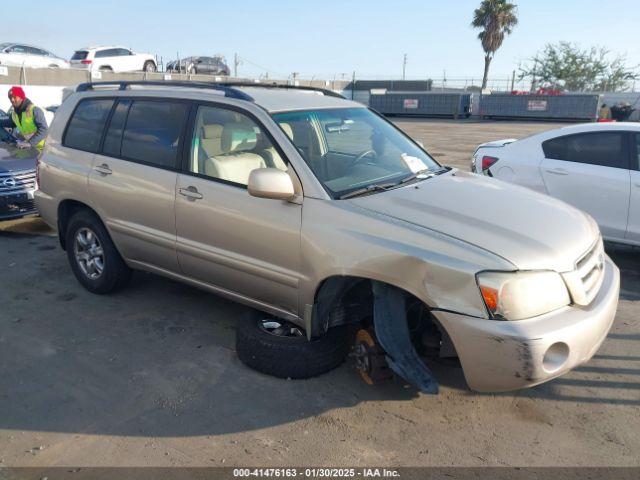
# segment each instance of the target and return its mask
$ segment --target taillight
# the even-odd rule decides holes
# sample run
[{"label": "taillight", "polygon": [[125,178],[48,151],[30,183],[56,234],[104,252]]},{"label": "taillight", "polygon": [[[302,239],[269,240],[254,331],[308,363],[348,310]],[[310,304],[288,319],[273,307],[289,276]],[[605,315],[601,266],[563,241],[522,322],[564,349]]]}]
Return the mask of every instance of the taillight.
[{"label": "taillight", "polygon": [[81,60],[81,64],[89,65],[92,64],[92,60]]},{"label": "taillight", "polygon": [[482,171],[486,171],[499,160],[499,158],[490,156],[483,156],[482,159]]}]

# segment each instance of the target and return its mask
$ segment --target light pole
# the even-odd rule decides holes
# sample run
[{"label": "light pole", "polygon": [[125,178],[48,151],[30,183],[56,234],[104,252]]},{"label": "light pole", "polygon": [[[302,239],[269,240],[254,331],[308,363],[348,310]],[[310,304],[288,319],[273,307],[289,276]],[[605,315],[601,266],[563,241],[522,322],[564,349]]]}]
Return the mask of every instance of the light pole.
[{"label": "light pole", "polygon": [[403,63],[402,76],[402,80],[405,80],[406,76],[406,70],[407,58],[407,54],[405,53],[403,57]]}]

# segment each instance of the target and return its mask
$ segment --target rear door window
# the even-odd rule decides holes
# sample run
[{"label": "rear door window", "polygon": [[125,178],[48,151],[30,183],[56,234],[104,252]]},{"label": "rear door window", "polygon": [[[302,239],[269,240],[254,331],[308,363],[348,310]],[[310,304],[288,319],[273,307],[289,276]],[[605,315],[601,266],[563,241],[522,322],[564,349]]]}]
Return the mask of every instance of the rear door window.
[{"label": "rear door window", "polygon": [[551,139],[543,142],[542,147],[546,158],[595,165],[626,169],[629,169],[628,153],[625,147],[626,141],[626,136],[624,132],[592,132],[582,134],[570,135]]},{"label": "rear door window", "polygon": [[131,101],[127,100],[120,100],[117,105],[111,119],[105,138],[102,153],[109,156],[119,157],[121,154],[121,145],[124,128]]},{"label": "rear door window", "polygon": [[117,50],[119,49],[108,49],[104,50],[98,51],[95,54],[95,58],[103,58],[117,56]]},{"label": "rear door window", "polygon": [[67,128],[63,141],[64,146],[75,149],[95,153],[98,151],[107,118],[114,103],[114,99],[88,99],[80,102],[75,110]]},{"label": "rear door window", "polygon": [[182,142],[182,136],[188,109],[188,104],[183,102],[175,102],[140,100],[135,100],[130,107],[122,139],[121,156],[124,158],[164,168],[176,168],[179,149]]}]

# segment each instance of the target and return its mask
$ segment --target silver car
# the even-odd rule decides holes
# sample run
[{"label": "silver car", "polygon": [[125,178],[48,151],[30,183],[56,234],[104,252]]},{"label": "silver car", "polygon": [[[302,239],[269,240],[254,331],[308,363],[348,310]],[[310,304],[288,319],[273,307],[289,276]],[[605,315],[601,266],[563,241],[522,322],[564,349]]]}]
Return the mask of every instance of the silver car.
[{"label": "silver car", "polygon": [[552,379],[592,358],[613,324],[619,293],[619,271],[605,253],[598,226],[589,216],[565,203],[516,186],[439,165],[424,149],[375,112],[328,91],[288,87],[223,84],[165,84],[124,82],[82,85],[59,107],[39,164],[40,187],[35,199],[42,217],[57,230],[77,280],[93,293],[106,294],[125,286],[133,268],[156,273],[249,305],[255,309],[237,324],[237,352],[243,362],[263,372],[284,378],[305,378],[328,371],[341,363],[352,348],[361,375],[369,384],[397,375],[426,393],[438,392],[438,384],[428,365],[436,357],[458,357],[470,388],[481,391],[502,391],[532,386]]}]

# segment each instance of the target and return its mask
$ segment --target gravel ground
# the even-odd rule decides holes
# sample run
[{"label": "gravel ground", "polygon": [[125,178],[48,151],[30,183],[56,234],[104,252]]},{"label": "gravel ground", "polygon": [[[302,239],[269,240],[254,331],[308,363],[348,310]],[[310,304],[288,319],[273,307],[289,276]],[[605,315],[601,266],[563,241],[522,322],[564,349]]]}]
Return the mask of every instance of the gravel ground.
[{"label": "gravel ground", "polygon": [[[399,466],[447,465],[468,466],[591,466],[638,465],[640,397],[640,258],[636,249],[607,247],[622,272],[622,292],[618,313],[611,333],[594,360],[561,378],[532,389],[504,394],[479,394],[467,390],[460,368],[440,363],[432,367],[442,386],[439,396],[424,396],[396,381],[372,388],[360,381],[351,362],[319,378],[303,381],[278,380],[249,370],[234,356],[234,321],[246,311],[244,307],[178,283],[137,272],[129,288],[114,296],[95,296],[83,290],[75,280],[54,235],[38,218],[0,223],[0,466],[305,466],[316,465]],[[557,126],[549,123],[396,120],[398,125],[424,144],[443,163],[466,169],[475,146],[482,141],[521,136]]]}]

